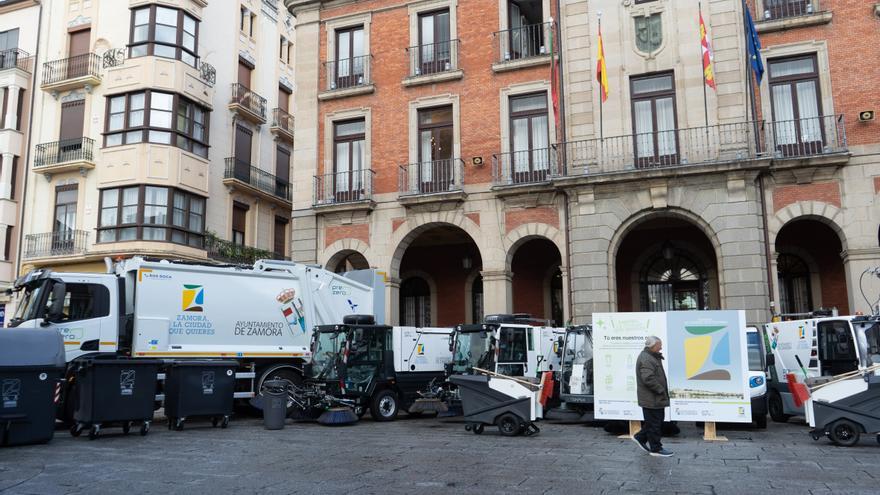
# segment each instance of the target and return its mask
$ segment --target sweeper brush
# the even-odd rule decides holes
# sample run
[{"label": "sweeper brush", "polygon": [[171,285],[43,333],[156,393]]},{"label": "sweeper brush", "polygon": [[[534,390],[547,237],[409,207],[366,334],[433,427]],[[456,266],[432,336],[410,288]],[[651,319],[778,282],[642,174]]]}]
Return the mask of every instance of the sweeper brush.
[{"label": "sweeper brush", "polygon": [[320,415],[317,421],[320,424],[328,426],[352,425],[358,421],[358,417],[350,407],[336,407],[334,408],[330,408]]},{"label": "sweeper brush", "polygon": [[435,398],[422,398],[416,399],[414,403],[409,408],[408,412],[416,414],[428,412],[436,412],[441,413],[445,412],[449,409],[446,404],[438,398],[434,397]]}]

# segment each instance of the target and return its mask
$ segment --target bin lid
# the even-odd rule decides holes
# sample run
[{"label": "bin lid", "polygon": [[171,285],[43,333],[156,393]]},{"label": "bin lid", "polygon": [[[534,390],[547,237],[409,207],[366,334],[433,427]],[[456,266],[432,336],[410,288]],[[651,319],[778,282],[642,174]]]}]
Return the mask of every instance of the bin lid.
[{"label": "bin lid", "polygon": [[40,366],[64,368],[65,364],[65,352],[62,334],[55,329],[39,328],[0,328],[0,367],[13,367]]}]

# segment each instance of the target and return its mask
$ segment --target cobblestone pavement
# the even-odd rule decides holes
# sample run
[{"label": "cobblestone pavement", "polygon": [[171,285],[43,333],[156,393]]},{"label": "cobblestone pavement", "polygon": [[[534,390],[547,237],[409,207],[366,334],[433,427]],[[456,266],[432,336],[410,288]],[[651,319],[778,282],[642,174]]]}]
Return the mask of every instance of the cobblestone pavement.
[{"label": "cobblestone pavement", "polygon": [[880,493],[880,447],[873,437],[863,437],[860,445],[849,449],[832,446],[827,440],[811,441],[803,424],[771,425],[767,431],[721,429],[729,443],[705,443],[693,424],[683,424],[681,434],[664,442],[677,455],[671,459],[650,457],[629,440],[620,439],[595,426],[541,422],[542,433],[533,437],[501,437],[493,427],[480,436],[465,432],[462,423],[451,420],[403,418],[393,423],[377,423],[367,419],[351,427],[332,427],[290,422],[283,431],[265,431],[259,419],[247,418],[233,421],[228,430],[212,429],[208,423],[189,422],[185,430],[172,432],[157,423],[147,437],[121,435],[120,429],[107,429],[96,442],[58,430],[51,444],[0,449],[0,494],[135,493],[360,493],[396,493],[419,494],[444,493],[615,493],[619,492],[712,493],[829,493]]}]

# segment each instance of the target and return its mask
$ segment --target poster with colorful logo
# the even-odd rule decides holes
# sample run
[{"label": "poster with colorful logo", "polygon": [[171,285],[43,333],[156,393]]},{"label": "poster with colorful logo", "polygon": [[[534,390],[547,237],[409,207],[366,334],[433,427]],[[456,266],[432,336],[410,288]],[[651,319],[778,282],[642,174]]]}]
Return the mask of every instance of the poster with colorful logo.
[{"label": "poster with colorful logo", "polygon": [[666,342],[666,313],[596,313],[593,320],[594,366],[594,403],[596,419],[633,420],[643,420],[643,413],[637,402],[635,365],[638,357],[644,348],[645,339],[649,336],[655,336]]},{"label": "poster with colorful logo", "polygon": [[666,313],[666,328],[668,338],[664,346],[671,400],[671,416],[673,420],[688,421],[751,422],[750,397],[746,332],[745,311],[678,311]]}]

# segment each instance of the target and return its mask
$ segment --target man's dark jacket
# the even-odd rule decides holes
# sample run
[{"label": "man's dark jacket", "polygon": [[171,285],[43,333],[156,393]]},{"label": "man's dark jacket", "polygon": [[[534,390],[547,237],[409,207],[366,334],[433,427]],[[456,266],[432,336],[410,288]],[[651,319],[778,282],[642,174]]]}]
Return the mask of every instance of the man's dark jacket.
[{"label": "man's dark jacket", "polygon": [[655,353],[645,348],[638,357],[636,364],[637,390],[638,403],[640,407],[656,409],[664,408],[669,406],[669,395],[666,375],[662,365],[663,356],[659,353]]}]

